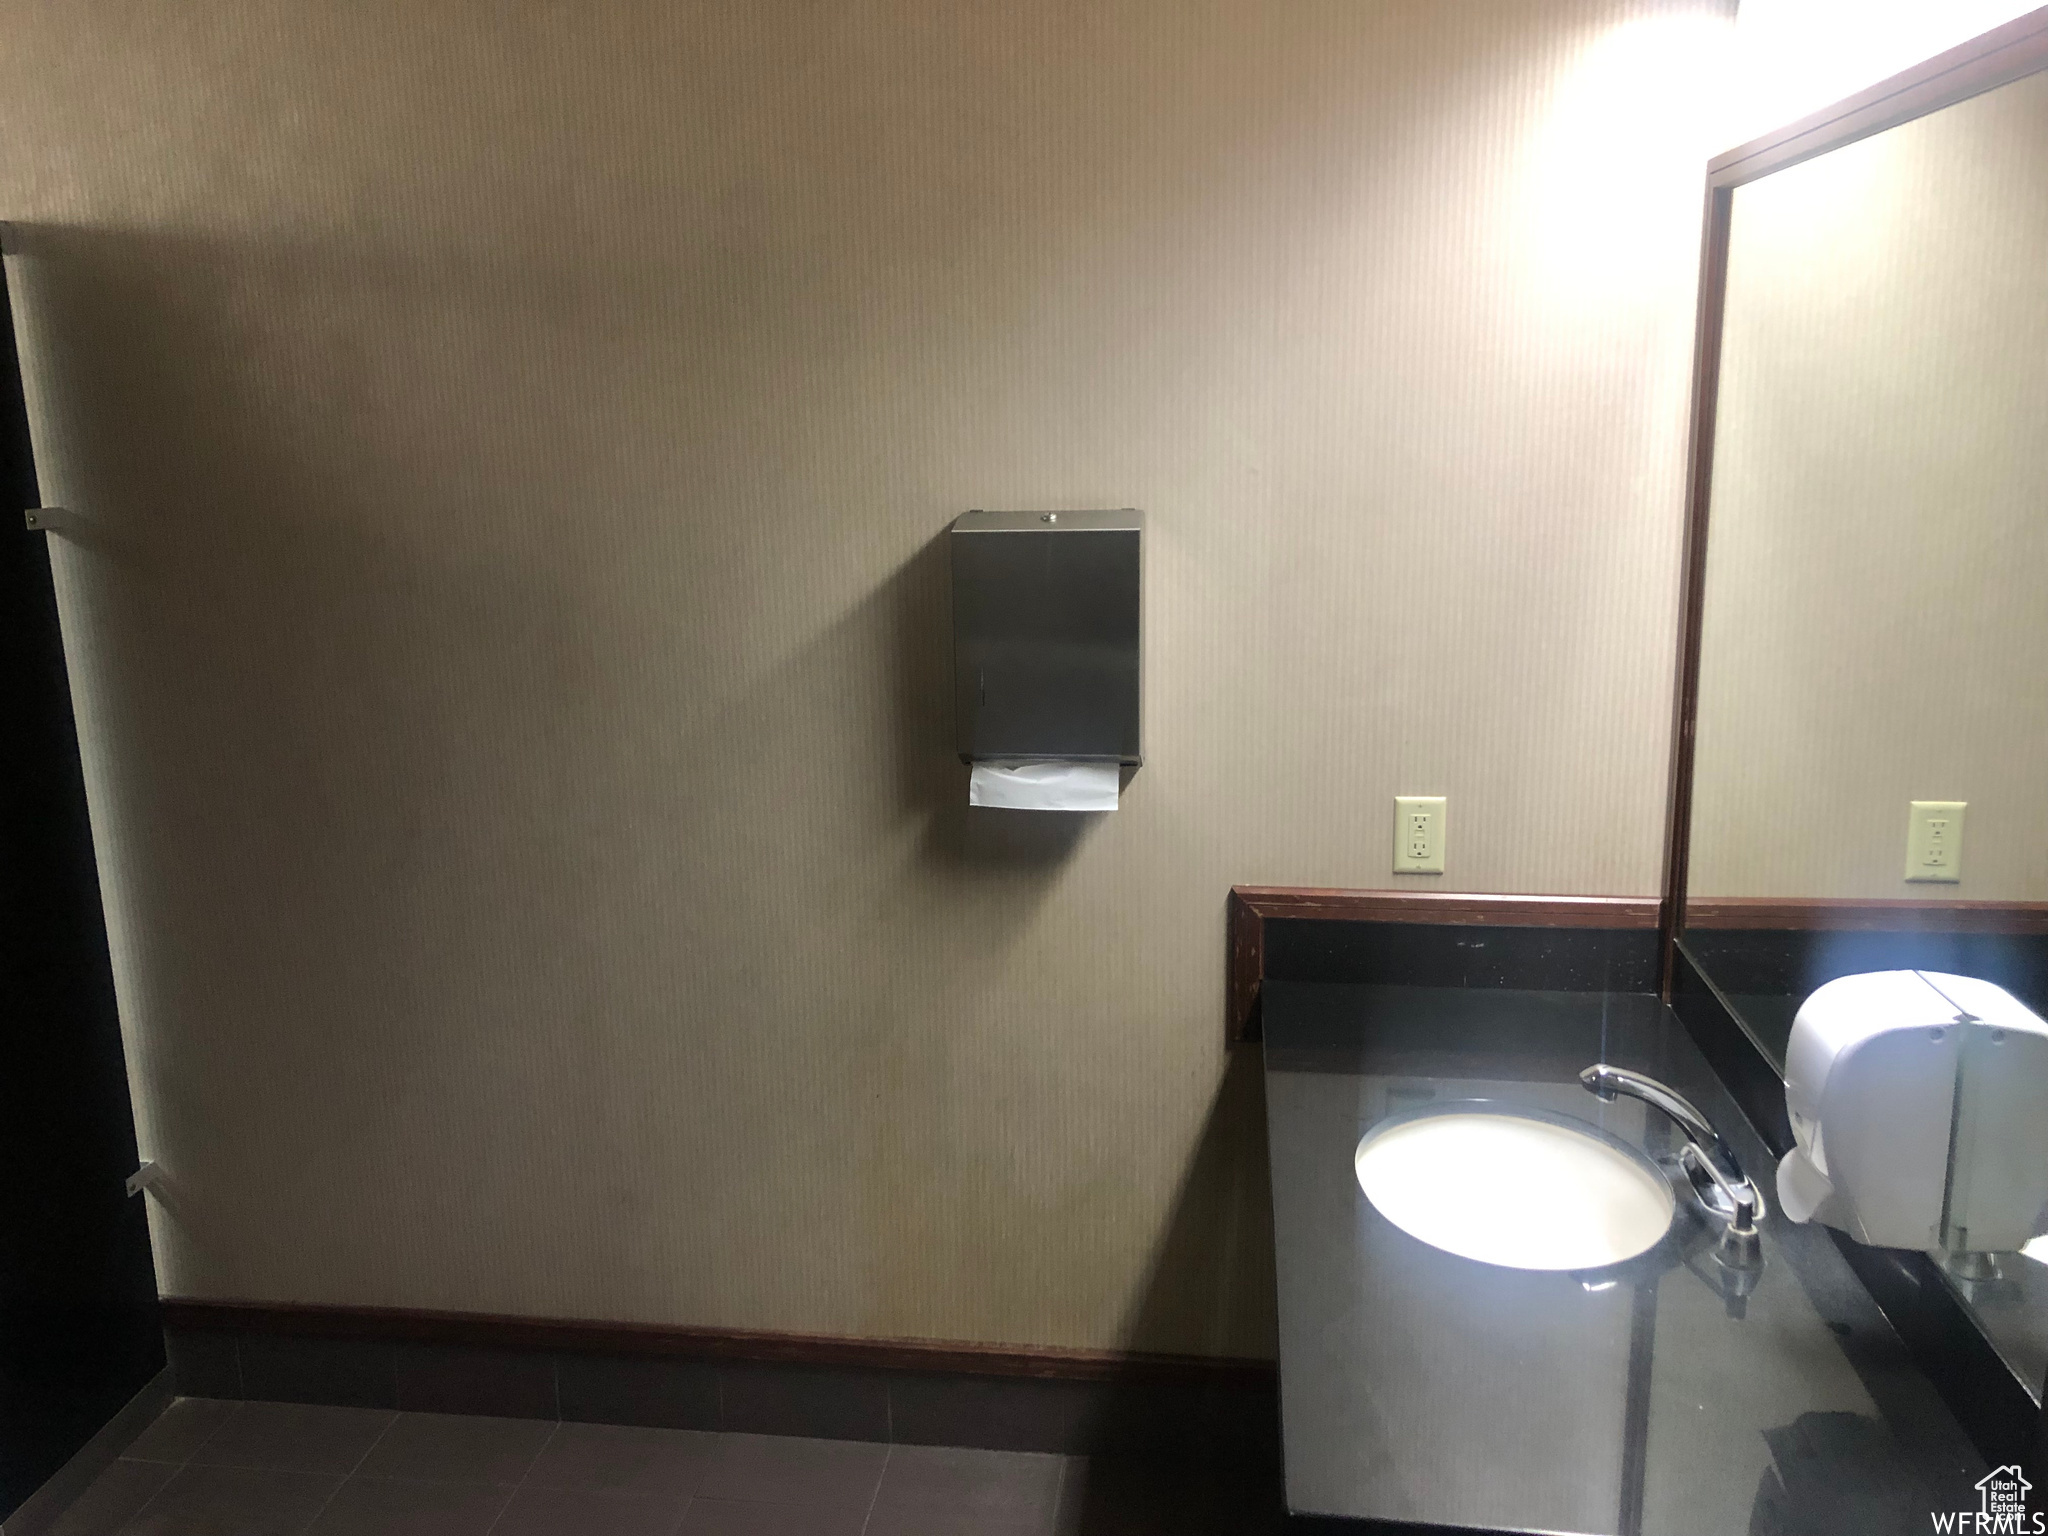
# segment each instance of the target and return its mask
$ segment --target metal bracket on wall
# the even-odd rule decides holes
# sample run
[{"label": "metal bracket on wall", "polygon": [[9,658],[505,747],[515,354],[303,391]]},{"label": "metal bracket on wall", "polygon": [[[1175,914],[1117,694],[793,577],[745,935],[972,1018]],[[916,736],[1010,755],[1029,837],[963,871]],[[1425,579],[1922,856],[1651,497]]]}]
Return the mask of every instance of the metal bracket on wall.
[{"label": "metal bracket on wall", "polygon": [[30,532],[39,531],[53,533],[63,532],[70,525],[70,517],[64,508],[43,507],[24,509],[25,528]]},{"label": "metal bracket on wall", "polygon": [[162,1184],[164,1177],[163,1171],[154,1160],[144,1160],[125,1182],[125,1189],[128,1196],[132,1197],[146,1190],[153,1190]]}]

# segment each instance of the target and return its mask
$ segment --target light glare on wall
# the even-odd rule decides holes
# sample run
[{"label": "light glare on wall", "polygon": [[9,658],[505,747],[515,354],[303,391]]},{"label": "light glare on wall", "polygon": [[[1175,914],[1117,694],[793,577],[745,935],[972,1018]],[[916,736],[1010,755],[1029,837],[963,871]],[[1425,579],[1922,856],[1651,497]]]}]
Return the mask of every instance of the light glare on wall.
[{"label": "light glare on wall", "polygon": [[1649,298],[1668,275],[1674,242],[1696,248],[1705,165],[1710,156],[1818,109],[2036,8],[2037,0],[1742,0],[1732,27],[1725,16],[1692,14],[1639,18],[1594,37],[1561,74],[1528,183],[1553,295],[1574,311]]},{"label": "light glare on wall", "polygon": [[2039,0],[1742,0],[1737,15],[1731,97],[1719,148],[1732,147],[1830,104],[2035,8]]},{"label": "light glare on wall", "polygon": [[1544,130],[1537,139],[1539,162],[1530,183],[1555,292],[1578,294],[1602,307],[1647,296],[1672,278],[1674,256],[1688,258],[1696,247],[1703,173],[1723,92],[1729,28],[1724,17],[1694,15],[1644,18],[1598,35],[1562,73]]}]

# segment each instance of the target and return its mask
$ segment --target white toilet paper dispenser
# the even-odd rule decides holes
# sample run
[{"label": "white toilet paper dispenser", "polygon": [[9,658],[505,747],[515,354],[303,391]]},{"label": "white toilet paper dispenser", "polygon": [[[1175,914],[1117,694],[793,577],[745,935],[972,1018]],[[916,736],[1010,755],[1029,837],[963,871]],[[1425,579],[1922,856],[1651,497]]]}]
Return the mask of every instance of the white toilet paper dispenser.
[{"label": "white toilet paper dispenser", "polygon": [[[1123,511],[968,512],[950,529],[956,742],[961,760],[977,767],[973,803],[1047,809],[1114,809],[1115,769],[1142,763],[1142,512]],[[1110,784],[1109,804],[1100,804],[1104,779]]]},{"label": "white toilet paper dispenser", "polygon": [[1776,1179],[1780,1207],[1791,1219],[1820,1221],[1876,1246],[1970,1252],[2013,1251],[2039,1232],[2048,1193],[2048,1024],[2003,989],[1987,981],[1935,972],[1901,970],[1846,976],[1819,987],[1798,1009],[1787,1050],[1785,1089],[1796,1146],[1781,1161]]}]

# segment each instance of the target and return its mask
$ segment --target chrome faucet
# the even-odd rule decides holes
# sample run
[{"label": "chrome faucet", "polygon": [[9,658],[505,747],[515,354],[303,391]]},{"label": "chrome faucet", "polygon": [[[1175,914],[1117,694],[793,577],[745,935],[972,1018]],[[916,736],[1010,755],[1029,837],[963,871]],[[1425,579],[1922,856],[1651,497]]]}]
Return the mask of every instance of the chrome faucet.
[{"label": "chrome faucet", "polygon": [[1728,1143],[1694,1105],[1670,1087],[1642,1074],[1603,1063],[1587,1067],[1579,1076],[1583,1086],[1605,1102],[1626,1094],[1656,1107],[1676,1123],[1686,1139],[1678,1160],[1703,1208],[1725,1225],[1715,1255],[1730,1267],[1752,1267],[1761,1261],[1758,1222],[1767,1210],[1760,1192],[1743,1172]]}]

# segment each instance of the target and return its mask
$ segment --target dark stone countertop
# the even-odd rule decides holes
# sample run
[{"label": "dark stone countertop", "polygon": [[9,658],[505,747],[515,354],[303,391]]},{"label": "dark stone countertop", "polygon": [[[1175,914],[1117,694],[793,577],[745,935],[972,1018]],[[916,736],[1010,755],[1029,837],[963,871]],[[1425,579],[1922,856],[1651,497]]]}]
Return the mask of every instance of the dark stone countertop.
[{"label": "dark stone countertop", "polygon": [[1361,1133],[1386,1114],[1433,1100],[1490,1098],[1580,1117],[1657,1156],[1676,1149],[1664,1117],[1631,1099],[1603,1105],[1578,1085],[1577,1072],[1599,1059],[1645,1072],[1684,1092],[1716,1123],[1772,1203],[1773,1161],[1672,1014],[1650,995],[1268,981],[1263,995],[1267,1104],[1278,1264],[1282,1415],[1288,1507],[1299,1514],[1406,1521],[1468,1529],[1666,1536],[1925,1533],[1932,1509],[1975,1509],[1983,1462],[1821,1228],[1766,1218],[1763,1270],[1753,1294],[1732,1303],[1715,1284],[1710,1231],[1686,1199],[1665,1241],[1632,1263],[1584,1276],[1497,1268],[1438,1251],[1389,1224],[1363,1197],[1352,1160]]}]

